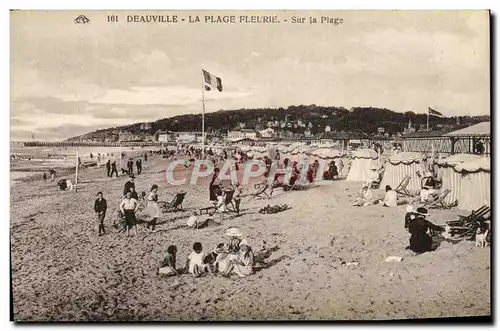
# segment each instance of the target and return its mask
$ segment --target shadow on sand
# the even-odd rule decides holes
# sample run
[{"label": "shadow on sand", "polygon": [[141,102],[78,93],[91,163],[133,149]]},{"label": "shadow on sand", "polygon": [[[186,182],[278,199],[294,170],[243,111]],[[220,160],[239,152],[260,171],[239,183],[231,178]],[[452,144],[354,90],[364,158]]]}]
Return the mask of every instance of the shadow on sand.
[{"label": "shadow on sand", "polygon": [[267,261],[265,260],[268,258],[272,255],[272,253],[277,251],[280,249],[279,246],[274,246],[274,247],[266,249],[261,250],[255,253],[254,258],[255,262],[254,271],[257,272],[271,267],[286,259],[289,259],[290,257],[286,255],[283,255],[277,258]]}]

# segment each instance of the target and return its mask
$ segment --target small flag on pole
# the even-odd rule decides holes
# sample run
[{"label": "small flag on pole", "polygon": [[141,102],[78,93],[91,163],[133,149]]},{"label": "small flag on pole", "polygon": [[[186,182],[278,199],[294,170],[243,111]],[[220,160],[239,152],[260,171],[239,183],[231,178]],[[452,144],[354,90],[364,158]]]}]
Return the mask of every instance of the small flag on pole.
[{"label": "small flag on pole", "polygon": [[211,74],[205,70],[202,69],[205,82],[205,90],[210,91],[212,87],[216,88],[221,92],[223,88],[222,87],[222,83],[220,78],[215,76]]},{"label": "small flag on pole", "polygon": [[445,117],[439,112],[429,107],[428,108],[428,114],[431,115],[443,118]]}]

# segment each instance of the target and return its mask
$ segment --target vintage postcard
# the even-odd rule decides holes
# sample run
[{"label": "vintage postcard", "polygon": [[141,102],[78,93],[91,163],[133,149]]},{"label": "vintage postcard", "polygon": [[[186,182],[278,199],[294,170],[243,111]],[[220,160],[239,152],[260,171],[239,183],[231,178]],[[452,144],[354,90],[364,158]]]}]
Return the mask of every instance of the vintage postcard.
[{"label": "vintage postcard", "polygon": [[10,207],[10,243],[13,320],[17,322],[60,321],[103,321],[402,320],[473,317],[475,321],[491,321],[491,269],[490,11],[45,11],[11,10]]}]

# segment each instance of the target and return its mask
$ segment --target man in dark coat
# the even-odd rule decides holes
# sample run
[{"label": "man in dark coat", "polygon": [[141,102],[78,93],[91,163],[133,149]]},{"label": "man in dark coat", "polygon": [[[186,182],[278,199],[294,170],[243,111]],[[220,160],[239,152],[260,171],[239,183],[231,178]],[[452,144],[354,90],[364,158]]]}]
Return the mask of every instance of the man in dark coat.
[{"label": "man in dark coat", "polygon": [[133,169],[134,163],[132,159],[129,159],[128,163],[127,161],[128,173],[129,175],[133,175]]},{"label": "man in dark coat", "polygon": [[118,176],[118,174],[116,166],[116,161],[113,161],[111,164],[111,170],[110,177],[113,177],[114,172],[115,173],[117,178]]},{"label": "man in dark coat", "polygon": [[138,175],[140,175],[142,172],[142,161],[139,159],[137,159],[136,162],[136,166]]},{"label": "man in dark coat", "polygon": [[131,192],[130,188],[134,188],[134,192],[135,191],[135,187],[134,178],[135,178],[132,174],[129,179],[125,184],[124,187],[123,195],[125,196],[128,192]]},{"label": "man in dark coat", "polygon": [[105,234],[105,230],[104,225],[103,223],[105,218],[107,207],[107,203],[103,196],[102,192],[98,192],[97,197],[99,197],[95,200],[94,209],[96,213],[98,219],[99,225],[99,233],[98,235],[100,236]]},{"label": "man in dark coat", "polygon": [[106,164],[106,171],[107,177],[110,177],[111,165],[111,163],[109,159],[108,160]]}]

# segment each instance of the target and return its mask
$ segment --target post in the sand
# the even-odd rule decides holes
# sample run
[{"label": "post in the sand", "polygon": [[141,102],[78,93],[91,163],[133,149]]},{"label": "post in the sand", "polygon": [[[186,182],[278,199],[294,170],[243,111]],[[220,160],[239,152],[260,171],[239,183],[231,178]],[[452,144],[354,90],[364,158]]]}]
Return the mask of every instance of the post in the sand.
[{"label": "post in the sand", "polygon": [[75,194],[77,191],[78,178],[79,164],[79,153],[77,149],[76,156],[76,163],[75,180],[75,184],[74,188]]}]

